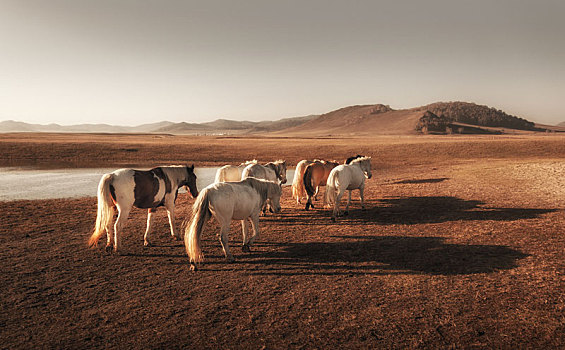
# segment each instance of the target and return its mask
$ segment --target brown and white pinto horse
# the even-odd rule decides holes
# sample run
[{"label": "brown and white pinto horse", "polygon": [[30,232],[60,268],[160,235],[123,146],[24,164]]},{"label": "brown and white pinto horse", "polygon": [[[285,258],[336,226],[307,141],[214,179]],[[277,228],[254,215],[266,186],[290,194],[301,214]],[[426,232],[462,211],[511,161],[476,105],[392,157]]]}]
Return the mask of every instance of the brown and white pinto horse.
[{"label": "brown and white pinto horse", "polygon": [[303,183],[307,193],[307,200],[305,210],[309,210],[309,207],[315,208],[312,202],[312,198],[318,194],[319,188],[321,186],[325,186],[328,177],[332,169],[339,165],[339,163],[330,161],[317,160],[306,166],[303,177]]},{"label": "brown and white pinto horse", "polygon": [[122,230],[133,206],[144,209],[148,209],[147,228],[144,237],[144,246],[150,245],[148,238],[152,225],[152,216],[157,207],[164,206],[167,210],[172,237],[179,239],[174,223],[174,207],[179,188],[186,185],[195,199],[198,193],[194,171],[194,165],[191,166],[164,166],[145,171],[130,169],[120,169],[108,174],[103,175],[99,183],[97,196],[98,200],[97,218],[94,231],[88,242],[89,246],[95,246],[105,231],[107,235],[106,251],[112,249],[112,234],[111,224],[114,214],[114,205],[118,210],[118,216],[114,226],[114,251],[118,252],[120,245]]}]

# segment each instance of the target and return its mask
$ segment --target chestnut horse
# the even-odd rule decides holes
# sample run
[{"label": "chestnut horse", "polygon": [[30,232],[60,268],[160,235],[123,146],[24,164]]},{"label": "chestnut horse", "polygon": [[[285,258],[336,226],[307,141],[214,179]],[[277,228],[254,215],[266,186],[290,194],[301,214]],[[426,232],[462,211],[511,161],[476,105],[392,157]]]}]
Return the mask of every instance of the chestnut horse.
[{"label": "chestnut horse", "polygon": [[318,194],[319,188],[321,186],[325,186],[328,177],[332,169],[339,165],[339,163],[330,161],[325,161],[316,161],[306,166],[304,173],[303,180],[304,187],[307,193],[307,201],[305,206],[305,210],[309,210],[309,207],[315,208],[312,202],[312,198]]}]

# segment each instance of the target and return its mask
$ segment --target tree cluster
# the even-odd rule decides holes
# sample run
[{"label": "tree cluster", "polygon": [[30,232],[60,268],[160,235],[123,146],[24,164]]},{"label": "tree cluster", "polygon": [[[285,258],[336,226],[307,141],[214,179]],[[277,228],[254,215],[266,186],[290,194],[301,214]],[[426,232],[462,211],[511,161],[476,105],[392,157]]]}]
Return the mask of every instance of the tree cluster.
[{"label": "tree cluster", "polygon": [[501,110],[482,105],[478,105],[473,103],[461,102],[439,102],[423,107],[427,110],[438,116],[445,119],[450,122],[457,122],[481,126],[496,127],[501,127],[525,130],[535,130],[535,124],[527,120],[507,114]]}]

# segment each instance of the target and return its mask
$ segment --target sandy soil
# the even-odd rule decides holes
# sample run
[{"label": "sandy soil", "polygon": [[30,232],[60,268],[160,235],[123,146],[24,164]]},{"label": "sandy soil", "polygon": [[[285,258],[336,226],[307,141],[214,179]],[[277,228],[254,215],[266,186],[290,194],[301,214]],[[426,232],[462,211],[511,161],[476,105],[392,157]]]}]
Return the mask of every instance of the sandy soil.
[{"label": "sandy soil", "polygon": [[[367,210],[361,210],[355,193],[350,215],[332,224],[325,208],[306,212],[290,198],[290,188],[285,188],[282,213],[261,219],[262,237],[251,253],[240,252],[240,226],[234,223],[230,238],[237,263],[226,264],[216,237],[217,225],[211,220],[204,235],[205,263],[197,273],[191,272],[182,245],[170,239],[164,210],[158,211],[152,248],[142,247],[146,212],[135,209],[128,223],[123,256],[109,255],[100,249],[88,250],[85,245],[95,219],[96,198],[0,202],[3,217],[0,224],[1,301],[0,342],[3,348],[241,348],[250,349],[323,348],[563,348],[565,344],[565,205],[563,175],[565,168],[565,139],[557,137],[489,138],[425,138],[342,139],[333,141],[324,139],[255,140],[255,148],[247,145],[247,139],[200,139],[199,143],[175,138],[153,143],[127,136],[120,137],[104,135],[87,142],[75,135],[74,139],[1,137],[2,165],[37,166],[78,166],[92,163],[100,166],[127,164],[165,163],[175,158],[198,162],[203,153],[214,163],[238,161],[254,156],[259,159],[286,158],[293,162],[319,152],[319,157],[340,159],[358,152],[375,156],[373,175],[366,190]],[[186,218],[193,200],[181,195],[178,201],[178,216]],[[79,160],[57,152],[72,148],[78,144]],[[130,149],[134,144],[138,151],[113,154],[111,150]],[[138,161],[152,149],[154,158]]]}]

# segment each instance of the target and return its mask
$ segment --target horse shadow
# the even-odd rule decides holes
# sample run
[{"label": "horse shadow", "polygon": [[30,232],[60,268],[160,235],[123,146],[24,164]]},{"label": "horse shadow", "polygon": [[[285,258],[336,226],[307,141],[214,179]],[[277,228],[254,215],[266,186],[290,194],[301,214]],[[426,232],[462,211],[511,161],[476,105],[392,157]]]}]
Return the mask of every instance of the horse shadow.
[{"label": "horse shadow", "polygon": [[385,224],[417,224],[440,223],[452,221],[510,221],[539,218],[541,215],[557,211],[557,209],[515,208],[485,207],[485,202],[474,200],[465,200],[457,197],[447,196],[432,196],[430,197],[419,197],[391,198],[368,202],[365,211],[359,208],[351,209],[349,215],[343,218],[350,224],[364,225],[368,223]]},{"label": "horse shadow", "polygon": [[449,178],[443,177],[441,178],[437,178],[421,179],[403,180],[397,181],[391,184],[422,184],[437,183],[449,180]]},{"label": "horse shadow", "polygon": [[387,236],[332,236],[339,241],[327,242],[284,243],[275,251],[251,253],[251,264],[255,265],[248,273],[256,275],[371,275],[412,274],[446,275],[466,275],[488,273],[516,268],[519,260],[529,255],[506,246],[496,245],[471,245],[446,243],[444,238],[436,237]]}]

